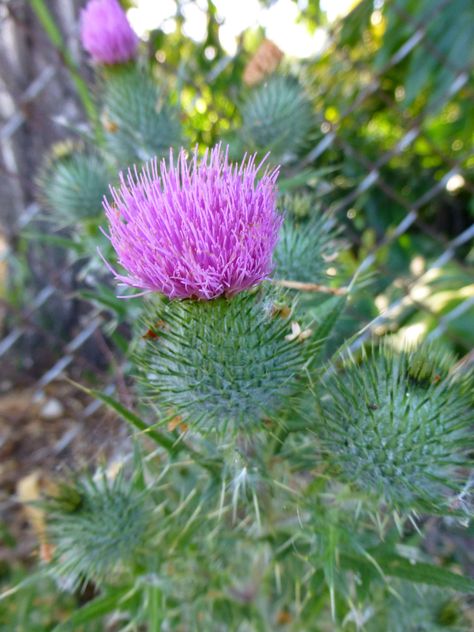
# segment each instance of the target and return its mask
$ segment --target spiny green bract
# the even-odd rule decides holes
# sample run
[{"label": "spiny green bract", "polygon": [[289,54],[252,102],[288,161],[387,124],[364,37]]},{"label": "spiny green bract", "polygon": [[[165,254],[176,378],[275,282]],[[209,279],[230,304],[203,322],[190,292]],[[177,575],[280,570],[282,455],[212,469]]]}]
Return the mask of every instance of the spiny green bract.
[{"label": "spiny green bract", "polygon": [[[275,278],[286,279],[302,282],[319,283],[326,278],[326,269],[329,265],[329,261],[335,257],[337,250],[337,231],[334,220],[323,212],[312,213],[310,196],[286,196],[283,200],[281,205],[286,215],[285,221],[282,227],[280,237],[275,253]],[[310,217],[298,218],[306,204],[309,206]]]},{"label": "spiny green bract", "polygon": [[138,359],[143,369],[143,382],[150,396],[165,408],[182,416],[184,420],[207,430],[224,431],[229,425],[241,428],[254,426],[260,420],[277,412],[294,390],[296,375],[303,363],[302,343],[284,339],[289,332],[289,321],[273,311],[272,303],[252,294],[242,293],[230,299],[221,298],[210,301],[173,301],[162,306],[147,325],[153,333],[144,343],[144,347],[138,352]]},{"label": "spiny green bract", "polygon": [[121,167],[148,160],[155,156],[167,155],[170,148],[178,146],[181,142],[181,125],[176,111],[166,102],[165,97],[155,80],[147,73],[134,69],[126,69],[110,73],[105,80],[103,95],[103,117],[108,148]]},{"label": "spiny green bract", "polygon": [[96,155],[76,151],[72,151],[58,156],[53,155],[49,157],[39,177],[40,198],[43,205],[61,220],[67,223],[98,216],[101,212],[103,197],[108,193],[108,189],[111,178],[109,170],[102,160]]},{"label": "spiny green bract", "polygon": [[397,353],[384,344],[369,355],[364,353],[361,362],[349,361],[340,374],[332,372],[322,385],[319,433],[333,460],[339,467],[343,478],[353,483],[365,492],[380,494],[388,502],[396,506],[445,509],[448,503],[448,496],[459,493],[462,485],[460,469],[467,461],[466,455],[472,443],[469,439],[469,426],[473,417],[469,405],[466,386],[448,375],[446,358],[428,348]]},{"label": "spiny green bract", "polygon": [[256,88],[249,96],[243,106],[242,113],[243,120],[242,135],[246,143],[252,148],[272,151],[273,158],[297,152],[305,142],[312,126],[313,118],[312,106],[305,90],[298,80],[290,76],[276,75],[271,77],[262,85]]},{"label": "spiny green bract", "polygon": [[80,479],[74,483],[61,486],[60,493],[47,501],[48,536],[54,548],[53,573],[58,576],[66,578],[74,587],[79,587],[89,581],[103,582],[114,571],[131,563],[135,556],[146,540],[151,516],[143,493],[135,488],[133,483],[120,474],[113,480],[109,480],[104,473],[96,480],[89,476]]}]

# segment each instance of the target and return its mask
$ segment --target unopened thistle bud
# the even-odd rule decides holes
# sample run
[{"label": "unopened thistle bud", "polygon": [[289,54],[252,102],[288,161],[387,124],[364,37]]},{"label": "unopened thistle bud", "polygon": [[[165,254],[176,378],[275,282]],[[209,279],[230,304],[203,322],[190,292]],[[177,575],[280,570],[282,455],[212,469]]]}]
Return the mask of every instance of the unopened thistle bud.
[{"label": "unopened thistle bud", "polygon": [[313,124],[313,116],[312,105],[304,88],[297,79],[290,76],[280,75],[274,75],[251,92],[242,109],[243,124],[242,129],[242,136],[248,146],[260,150],[271,150],[275,156],[291,155],[297,152],[307,142],[307,138]]},{"label": "unopened thistle bud", "polygon": [[170,147],[180,147],[182,143],[181,123],[178,109],[170,104],[162,85],[150,73],[138,68],[126,66],[119,71],[108,73],[101,85],[102,117],[108,154],[114,159],[119,168],[130,165],[140,164],[156,157],[160,158],[168,155]]},{"label": "unopened thistle bud", "polygon": [[38,179],[40,201],[45,208],[55,215],[58,220],[65,223],[71,223],[90,218],[95,218],[100,215],[104,196],[108,193],[108,188],[110,180],[110,173],[107,167],[97,154],[85,153],[82,148],[73,145],[62,148],[55,146],[45,162]]},{"label": "unopened thistle bud", "polygon": [[461,490],[463,467],[467,465],[469,449],[473,449],[468,427],[473,417],[469,404],[468,389],[449,375],[445,358],[429,349],[397,353],[383,345],[369,356],[364,354],[360,364],[350,360],[341,373],[332,373],[324,382],[318,432],[331,457],[345,479],[365,491],[378,494],[392,505],[413,508],[447,508],[452,497]]},{"label": "unopened thistle bud", "polygon": [[109,480],[104,473],[97,480],[87,476],[71,484],[63,485],[57,495],[47,501],[48,529],[48,536],[54,552],[52,564],[53,575],[67,579],[73,586],[78,587],[89,581],[99,582],[110,578],[111,574],[125,567],[135,559],[146,541],[151,513],[143,492],[135,489],[133,481],[127,481],[121,473],[115,480]]},{"label": "unopened thistle bud", "polygon": [[139,39],[132,29],[122,8],[117,0],[90,0],[81,13],[81,39],[83,47],[91,56],[95,62],[108,65],[128,62],[135,57]]},{"label": "unopened thistle bud", "polygon": [[333,218],[317,209],[316,204],[309,196],[285,196],[282,203],[286,218],[282,228],[280,238],[275,253],[275,278],[311,283],[319,283],[327,278],[326,270],[336,257],[339,244],[338,239],[339,230]]}]

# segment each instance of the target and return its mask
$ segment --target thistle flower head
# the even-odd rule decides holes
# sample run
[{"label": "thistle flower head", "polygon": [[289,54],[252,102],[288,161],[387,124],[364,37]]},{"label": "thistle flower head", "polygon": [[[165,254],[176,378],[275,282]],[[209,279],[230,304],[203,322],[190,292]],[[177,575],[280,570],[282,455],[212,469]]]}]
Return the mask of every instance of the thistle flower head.
[{"label": "thistle flower head", "polygon": [[117,0],[90,0],[81,13],[81,40],[84,48],[96,62],[106,64],[114,64],[127,62],[135,56],[138,44],[138,38],[132,29],[122,8]]},{"label": "thistle flower head", "polygon": [[116,274],[117,280],[145,291],[158,291],[171,298],[193,298],[209,300],[222,295],[230,296],[255,285],[267,278],[272,269],[272,254],[278,238],[282,217],[276,210],[275,186],[278,170],[267,171],[257,180],[262,164],[256,164],[255,155],[245,159],[239,164],[229,164],[228,153],[218,145],[199,160],[196,150],[189,161],[181,148],[175,164],[171,150],[169,164],[153,160],[142,169],[120,176],[121,185],[118,189],[111,189],[112,202],[103,202],[110,228],[110,240],[127,275]]}]

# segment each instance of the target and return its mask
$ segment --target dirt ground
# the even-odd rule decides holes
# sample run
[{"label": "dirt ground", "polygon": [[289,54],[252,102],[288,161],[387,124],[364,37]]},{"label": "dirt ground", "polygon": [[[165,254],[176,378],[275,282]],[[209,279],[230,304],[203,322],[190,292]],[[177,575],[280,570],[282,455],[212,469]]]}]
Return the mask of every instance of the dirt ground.
[{"label": "dirt ground", "polygon": [[39,391],[33,387],[9,388],[0,393],[0,562],[31,561],[38,551],[38,541],[34,529],[31,525],[31,517],[21,500],[29,500],[23,496],[41,492],[42,487],[63,477],[68,471],[85,469],[118,458],[126,448],[128,435],[125,424],[72,385],[63,381],[56,381]]}]

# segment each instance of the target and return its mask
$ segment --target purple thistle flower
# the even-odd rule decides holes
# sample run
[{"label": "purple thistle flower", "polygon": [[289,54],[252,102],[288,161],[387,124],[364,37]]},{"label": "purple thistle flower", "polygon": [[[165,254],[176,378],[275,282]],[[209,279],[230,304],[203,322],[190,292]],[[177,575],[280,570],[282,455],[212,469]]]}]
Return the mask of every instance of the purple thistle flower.
[{"label": "purple thistle flower", "polygon": [[127,62],[135,56],[139,39],[132,29],[122,8],[117,0],[90,0],[81,13],[81,40],[84,48],[96,62],[107,64],[114,64]]},{"label": "purple thistle flower", "polygon": [[170,150],[169,166],[163,159],[159,165],[156,157],[139,172],[136,167],[125,176],[120,173],[120,188],[111,190],[113,202],[103,201],[110,228],[109,238],[127,275],[122,275],[112,270],[117,280],[145,291],[158,291],[171,298],[193,298],[209,300],[222,295],[230,296],[257,284],[269,276],[272,270],[272,256],[278,237],[283,218],[276,210],[276,181],[279,168],[265,171],[258,181],[257,176],[265,159],[256,166],[254,156],[244,158],[240,165],[228,163],[228,146],[224,153],[219,143],[199,161],[196,150],[188,162],[184,148],[180,150],[176,163]]}]

